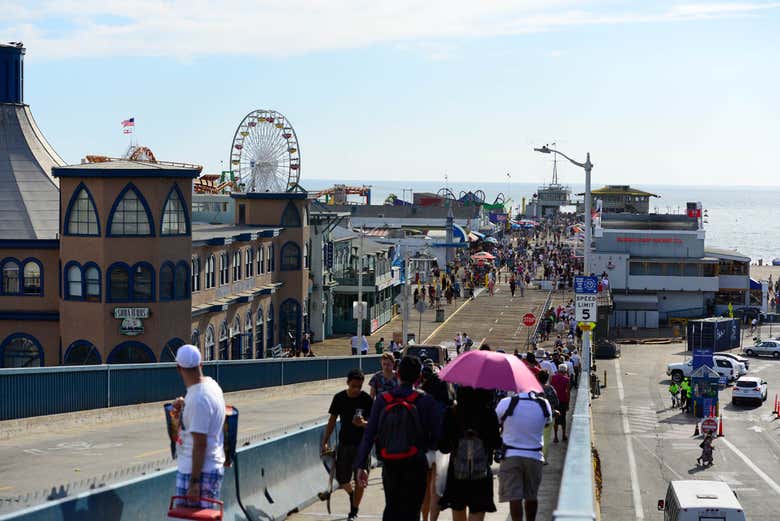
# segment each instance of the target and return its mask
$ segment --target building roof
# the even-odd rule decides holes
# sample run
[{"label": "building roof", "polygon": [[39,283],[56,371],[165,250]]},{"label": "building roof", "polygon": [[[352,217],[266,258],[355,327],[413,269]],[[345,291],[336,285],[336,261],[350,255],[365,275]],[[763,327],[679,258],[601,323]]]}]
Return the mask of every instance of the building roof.
[{"label": "building roof", "polygon": [[721,249],[717,248],[705,247],[705,254],[720,259],[736,261],[749,263],[751,261],[750,257],[744,255],[735,250]]},{"label": "building roof", "polygon": [[59,166],[52,169],[52,174],[56,177],[69,177],[73,176],[86,177],[110,177],[114,176],[143,177],[181,177],[196,178],[200,173],[201,168],[195,165],[188,165],[165,162],[135,161],[126,160],[112,160],[107,161]]},{"label": "building roof", "polygon": [[[388,218],[445,219],[447,218],[450,207],[438,206],[411,206],[373,205],[329,205],[332,211],[349,212],[353,217],[374,218]],[[474,205],[469,205],[465,206],[452,206],[453,217],[457,219],[472,219],[476,218],[480,215],[481,207]]]},{"label": "building roof", "polygon": [[338,241],[356,238],[359,236],[355,233],[342,226],[334,226],[330,233],[331,239],[334,241]]},{"label": "building roof", "polygon": [[[634,196],[659,197],[659,195],[633,188],[628,185],[608,185],[601,188],[597,189],[591,191],[592,195],[598,196],[599,195]],[[584,193],[578,193],[577,196],[584,196]]]},{"label": "building roof", "polygon": [[601,228],[606,229],[637,230],[694,231],[698,230],[698,220],[683,214],[639,214],[617,213],[603,213],[601,216]]},{"label": "building roof", "polygon": [[0,223],[0,239],[29,240],[56,238],[59,228],[59,189],[57,181],[50,175],[52,167],[62,166],[64,162],[51,147],[33,119],[29,106],[21,104],[0,103]]},{"label": "building roof", "polygon": [[247,240],[258,237],[269,237],[277,235],[281,228],[262,227],[246,225],[222,224],[213,224],[197,222],[192,222],[192,243],[203,242],[207,243],[217,241],[224,244],[224,239],[234,240]]}]

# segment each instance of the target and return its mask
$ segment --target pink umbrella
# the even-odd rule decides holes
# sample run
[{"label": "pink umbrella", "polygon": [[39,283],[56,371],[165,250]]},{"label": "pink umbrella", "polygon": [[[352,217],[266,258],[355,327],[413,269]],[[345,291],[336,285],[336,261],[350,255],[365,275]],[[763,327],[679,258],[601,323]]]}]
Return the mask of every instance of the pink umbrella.
[{"label": "pink umbrella", "polygon": [[543,392],[542,388],[535,376],[522,361],[515,356],[489,351],[469,351],[459,356],[441,371],[440,376],[443,380],[450,382],[477,388],[524,392],[532,391]]}]

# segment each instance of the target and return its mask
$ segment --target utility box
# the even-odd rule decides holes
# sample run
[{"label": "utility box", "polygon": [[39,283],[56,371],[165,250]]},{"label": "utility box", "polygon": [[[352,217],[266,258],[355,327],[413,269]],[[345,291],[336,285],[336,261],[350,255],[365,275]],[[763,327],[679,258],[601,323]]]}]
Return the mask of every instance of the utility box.
[{"label": "utility box", "polygon": [[692,351],[696,348],[705,348],[715,351],[721,351],[739,347],[741,340],[739,319],[716,317],[697,320],[690,320],[687,325],[687,333],[688,349]]}]

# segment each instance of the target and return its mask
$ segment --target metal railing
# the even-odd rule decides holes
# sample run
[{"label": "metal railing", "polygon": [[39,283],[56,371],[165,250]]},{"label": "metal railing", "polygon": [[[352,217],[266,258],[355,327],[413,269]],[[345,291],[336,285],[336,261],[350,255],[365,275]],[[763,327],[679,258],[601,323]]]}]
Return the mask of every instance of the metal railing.
[{"label": "metal railing", "polygon": [[[183,394],[185,390],[174,362],[149,364],[103,365],[12,369],[0,369],[0,421],[23,418],[161,401],[170,399]],[[380,367],[378,354],[358,357],[323,357],[222,361],[204,362],[204,374],[215,379],[225,392],[240,391],[343,377],[352,369],[358,367],[365,372],[379,371]]]},{"label": "metal railing", "polygon": [[572,521],[595,520],[595,485],[592,452],[590,404],[591,332],[583,332],[581,362],[582,372],[577,389],[576,403],[573,412],[568,444],[558,497],[558,503],[553,515],[554,521]]}]

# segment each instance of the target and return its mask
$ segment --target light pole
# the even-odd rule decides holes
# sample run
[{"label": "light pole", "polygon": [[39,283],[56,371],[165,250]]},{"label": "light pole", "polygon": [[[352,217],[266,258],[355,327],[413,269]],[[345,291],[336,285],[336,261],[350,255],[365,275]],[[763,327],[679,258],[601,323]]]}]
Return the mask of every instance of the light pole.
[{"label": "light pole", "polygon": [[585,199],[584,203],[585,223],[584,256],[584,267],[583,271],[586,276],[590,275],[590,252],[592,236],[591,194],[591,173],[593,166],[590,160],[590,155],[588,151],[585,163],[578,162],[570,158],[563,153],[545,145],[539,148],[534,148],[535,151],[547,154],[551,153],[560,155],[575,165],[585,170]]}]

